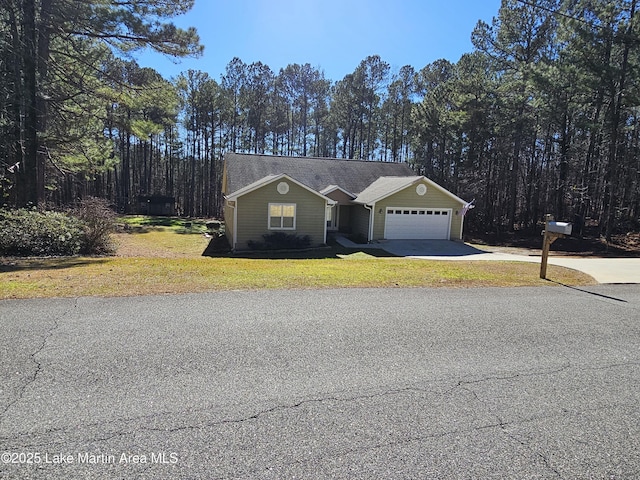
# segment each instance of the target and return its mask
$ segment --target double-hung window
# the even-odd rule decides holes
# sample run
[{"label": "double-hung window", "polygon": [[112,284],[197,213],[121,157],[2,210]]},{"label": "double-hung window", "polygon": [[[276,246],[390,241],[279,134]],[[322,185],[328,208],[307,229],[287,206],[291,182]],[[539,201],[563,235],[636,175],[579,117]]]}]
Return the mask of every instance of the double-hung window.
[{"label": "double-hung window", "polygon": [[274,230],[294,230],[296,225],[296,204],[276,203],[269,203],[269,216],[268,221],[269,229]]}]

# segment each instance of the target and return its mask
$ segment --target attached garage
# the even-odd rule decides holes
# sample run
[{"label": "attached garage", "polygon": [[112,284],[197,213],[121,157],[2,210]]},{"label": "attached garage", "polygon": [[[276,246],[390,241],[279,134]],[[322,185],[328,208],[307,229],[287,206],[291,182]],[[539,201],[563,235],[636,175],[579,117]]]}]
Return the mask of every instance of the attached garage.
[{"label": "attached garage", "polygon": [[450,239],[452,209],[421,208],[409,207],[387,207],[385,222],[385,231],[384,238],[389,239]]},{"label": "attached garage", "polygon": [[373,241],[385,239],[422,240],[461,240],[463,221],[461,213],[466,202],[425,177],[416,176],[412,177],[380,177],[352,201],[363,205],[370,215],[368,240]]}]

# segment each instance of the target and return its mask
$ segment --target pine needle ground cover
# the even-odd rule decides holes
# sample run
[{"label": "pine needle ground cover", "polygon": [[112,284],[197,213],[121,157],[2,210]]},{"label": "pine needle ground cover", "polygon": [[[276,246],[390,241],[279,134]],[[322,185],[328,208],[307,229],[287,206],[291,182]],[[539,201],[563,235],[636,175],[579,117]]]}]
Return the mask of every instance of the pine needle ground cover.
[{"label": "pine needle ground cover", "polygon": [[[114,235],[119,248],[117,255],[108,257],[0,258],[0,299],[47,297],[104,296],[192,293],[221,290],[284,289],[364,287],[461,287],[554,285],[539,278],[539,265],[531,263],[472,261],[432,261],[387,257],[334,247],[326,249],[295,254],[282,254],[268,258],[225,256],[212,258],[200,256],[210,240],[204,236],[204,224],[178,222],[165,225],[145,224],[143,217],[139,223],[130,220],[127,230]],[[557,282],[569,285],[586,285],[595,283],[591,277],[573,270],[550,266],[547,276]]]}]

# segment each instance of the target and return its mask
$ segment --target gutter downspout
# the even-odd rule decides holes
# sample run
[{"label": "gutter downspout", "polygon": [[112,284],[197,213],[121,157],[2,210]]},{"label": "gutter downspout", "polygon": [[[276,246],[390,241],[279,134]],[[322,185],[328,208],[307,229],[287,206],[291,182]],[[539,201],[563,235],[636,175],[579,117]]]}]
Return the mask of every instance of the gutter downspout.
[{"label": "gutter downspout", "polygon": [[[327,208],[330,207],[334,210],[335,208],[337,213],[337,202],[332,200],[333,199],[328,199],[325,203],[325,212],[324,233],[324,244],[328,243],[327,242],[328,229],[326,216]],[[332,214],[333,216],[333,211]]]},{"label": "gutter downspout", "polygon": [[233,208],[234,223],[233,228],[233,244],[232,249],[235,253],[237,242],[237,227],[238,223],[237,218],[237,206],[238,198],[236,198],[236,199],[232,208]]},{"label": "gutter downspout", "polygon": [[233,206],[227,197],[223,195],[223,197],[226,202],[226,207],[233,209],[233,225],[232,236],[233,242],[231,246],[232,251],[235,251],[236,246],[237,230],[237,208],[236,210],[237,203],[237,199],[233,202]]},{"label": "gutter downspout", "polygon": [[373,232],[374,217],[375,207],[375,203],[374,203],[370,205],[364,204],[363,205],[366,209],[370,211],[369,227],[368,238],[368,242],[372,242]]},{"label": "gutter downspout", "polygon": [[329,206],[329,202],[327,201],[325,201],[325,212],[324,231],[324,235],[323,244],[325,244],[326,246],[327,240],[327,233],[328,229],[327,222],[327,211]]}]

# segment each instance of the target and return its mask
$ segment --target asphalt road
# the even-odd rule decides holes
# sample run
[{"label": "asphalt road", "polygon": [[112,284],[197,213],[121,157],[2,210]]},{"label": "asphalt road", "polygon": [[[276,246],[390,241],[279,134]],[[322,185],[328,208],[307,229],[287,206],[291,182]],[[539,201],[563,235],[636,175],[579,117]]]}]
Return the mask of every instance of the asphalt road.
[{"label": "asphalt road", "polygon": [[576,289],[565,287],[501,289],[389,289],[228,292],[196,295],[103,299],[91,298],[0,302],[0,478],[75,479],[147,478],[152,479],[318,479],[489,478],[512,479],[640,479],[640,285],[614,285]]}]

